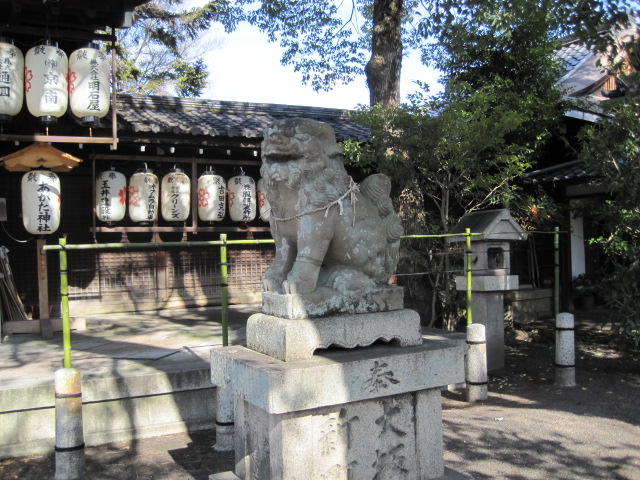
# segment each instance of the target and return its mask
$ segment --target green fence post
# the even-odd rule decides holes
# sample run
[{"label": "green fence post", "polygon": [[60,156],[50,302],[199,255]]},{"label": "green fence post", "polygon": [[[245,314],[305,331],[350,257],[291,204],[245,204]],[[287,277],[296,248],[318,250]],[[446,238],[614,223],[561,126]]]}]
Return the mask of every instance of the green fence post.
[{"label": "green fence post", "polygon": [[228,346],[228,274],[227,251],[227,234],[220,234],[220,240],[222,244],[220,247],[221,283],[222,307],[222,342],[223,346]]},{"label": "green fence post", "polygon": [[560,252],[559,248],[560,238],[559,227],[555,227],[554,230],[554,313],[556,318],[560,312]]},{"label": "green fence post", "polygon": [[467,278],[467,289],[466,293],[467,299],[467,324],[470,325],[472,324],[472,261],[471,238],[471,233],[469,228],[465,229],[466,240],[466,244],[467,266],[466,270]]},{"label": "green fence post", "polygon": [[64,368],[71,368],[71,345],[70,324],[69,311],[68,288],[67,253],[64,247],[66,244],[66,238],[60,238],[59,241],[61,248],[59,255],[60,265],[60,281],[61,303],[63,338],[64,360],[63,362]]}]

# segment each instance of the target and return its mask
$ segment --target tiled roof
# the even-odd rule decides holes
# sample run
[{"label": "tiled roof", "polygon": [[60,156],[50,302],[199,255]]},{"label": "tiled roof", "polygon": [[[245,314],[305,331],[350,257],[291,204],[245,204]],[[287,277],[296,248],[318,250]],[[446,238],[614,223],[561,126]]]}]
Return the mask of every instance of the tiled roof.
[{"label": "tiled roof", "polygon": [[569,75],[580,65],[589,58],[594,56],[593,54],[586,46],[579,42],[570,40],[563,43],[562,47],[558,51],[556,55],[562,62],[565,69],[565,76]]},{"label": "tiled roof", "polygon": [[600,88],[610,75],[604,68],[598,65],[599,56],[590,51],[586,46],[575,40],[565,41],[556,55],[561,59],[566,70],[560,84],[567,90],[567,95],[571,97],[579,97],[584,100],[582,110],[591,113],[600,114],[601,110],[598,104],[608,99],[601,94]]},{"label": "tiled roof", "polygon": [[585,180],[589,176],[585,171],[584,164],[580,159],[568,162],[541,169],[531,172],[525,175],[525,179],[532,182],[537,183],[566,182],[577,180]]},{"label": "tiled roof", "polygon": [[[262,138],[264,130],[275,121],[286,118],[305,117],[325,122],[333,126],[338,142],[349,138],[365,142],[369,137],[369,130],[349,119],[349,111],[338,109],[300,106],[210,100],[173,97],[118,95],[117,99],[118,117],[118,131],[157,133],[255,138]],[[103,121],[108,124],[111,118],[107,118]]]}]

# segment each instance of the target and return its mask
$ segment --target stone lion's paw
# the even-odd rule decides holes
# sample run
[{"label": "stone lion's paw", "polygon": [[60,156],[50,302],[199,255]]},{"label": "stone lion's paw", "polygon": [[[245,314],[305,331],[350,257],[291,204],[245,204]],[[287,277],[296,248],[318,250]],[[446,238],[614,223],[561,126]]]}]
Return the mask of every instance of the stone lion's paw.
[{"label": "stone lion's paw", "polygon": [[266,291],[279,293],[283,293],[282,282],[278,280],[273,278],[265,277],[262,282],[263,286],[263,291]]}]

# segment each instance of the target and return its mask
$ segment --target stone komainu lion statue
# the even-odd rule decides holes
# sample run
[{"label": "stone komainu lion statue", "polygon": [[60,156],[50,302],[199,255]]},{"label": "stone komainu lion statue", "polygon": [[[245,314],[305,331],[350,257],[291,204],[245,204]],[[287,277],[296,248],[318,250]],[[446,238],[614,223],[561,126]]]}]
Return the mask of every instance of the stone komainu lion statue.
[{"label": "stone komainu lion statue", "polygon": [[397,264],[399,255],[399,240],[403,230],[400,219],[394,212],[390,194],[391,185],[388,176],[381,174],[370,175],[359,187],[352,182],[341,161],[342,147],[337,144],[333,130],[328,124],[304,118],[294,118],[277,122],[266,130],[262,148],[262,162],[261,172],[271,210],[270,224],[276,247],[275,259],[264,275],[263,286],[265,291],[289,294],[308,294],[323,286],[344,293],[374,289],[387,283]]}]

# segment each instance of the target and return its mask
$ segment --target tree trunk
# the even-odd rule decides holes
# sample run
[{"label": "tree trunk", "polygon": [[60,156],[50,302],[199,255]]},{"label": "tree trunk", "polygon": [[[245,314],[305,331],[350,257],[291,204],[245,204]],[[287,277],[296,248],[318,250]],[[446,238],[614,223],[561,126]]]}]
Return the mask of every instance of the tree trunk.
[{"label": "tree trunk", "polygon": [[373,10],[372,55],[365,68],[367,83],[370,93],[370,107],[379,104],[386,108],[391,108],[400,104],[400,77],[403,48],[401,34],[401,21],[403,10],[403,0],[375,0]]}]

